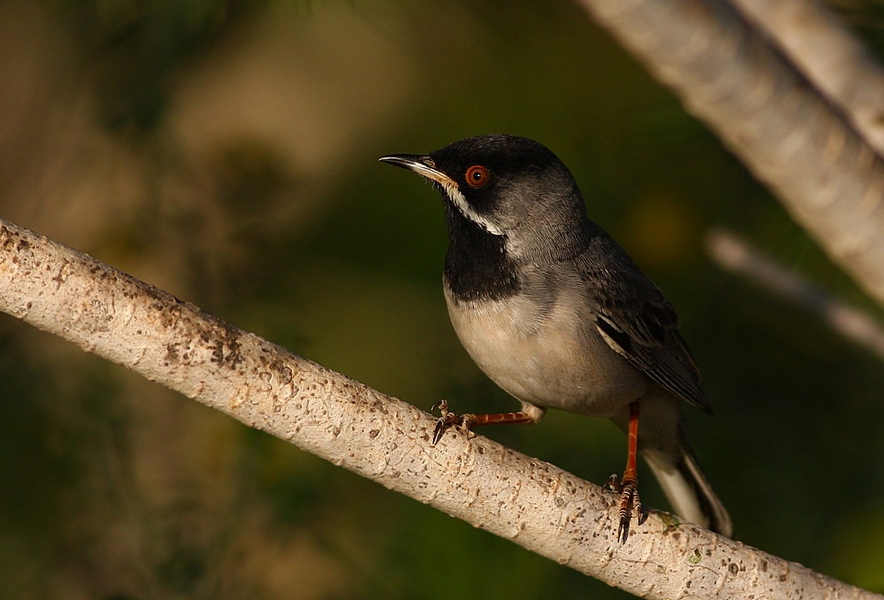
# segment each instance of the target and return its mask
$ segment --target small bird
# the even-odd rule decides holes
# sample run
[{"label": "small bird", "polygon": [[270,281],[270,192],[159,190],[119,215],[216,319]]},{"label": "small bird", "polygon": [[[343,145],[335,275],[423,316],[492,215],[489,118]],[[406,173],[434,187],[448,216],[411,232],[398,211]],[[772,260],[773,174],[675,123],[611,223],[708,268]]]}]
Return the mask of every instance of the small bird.
[{"label": "small bird", "polygon": [[428,155],[394,154],[378,160],[417,172],[441,192],[450,242],[444,265],[443,288],[452,325],[466,351],[489,378],[522,403],[520,412],[457,415],[443,402],[433,441],[434,445],[451,425],[464,428],[503,423],[537,423],[549,407],[584,415],[611,418],[628,436],[627,466],[621,479],[613,475],[606,486],[621,493],[617,540],[626,543],[633,511],[641,513],[636,466],[637,452],[643,454],[678,516],[729,537],[732,533],[731,519],[702,473],[688,445],[681,407],[682,400],[709,412],[709,405],[700,384],[700,374],[678,329],[679,316],[657,287],[638,267],[625,251],[598,225],[588,218],[583,198],[570,171],[552,151],[529,138],[490,133],[458,141]]}]

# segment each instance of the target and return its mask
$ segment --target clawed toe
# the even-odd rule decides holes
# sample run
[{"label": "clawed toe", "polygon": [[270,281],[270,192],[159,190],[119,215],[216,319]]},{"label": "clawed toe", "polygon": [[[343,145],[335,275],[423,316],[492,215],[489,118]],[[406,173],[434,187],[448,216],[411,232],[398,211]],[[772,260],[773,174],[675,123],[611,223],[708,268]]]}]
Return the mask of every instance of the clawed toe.
[{"label": "clawed toe", "polygon": [[642,508],[637,486],[637,480],[625,477],[620,481],[616,475],[612,475],[606,482],[602,488],[620,494],[619,522],[617,533],[617,538],[620,543],[625,543],[628,538],[633,514],[637,515],[638,523],[642,523]]},{"label": "clawed toe", "polygon": [[447,401],[441,400],[431,407],[431,410],[439,409],[441,416],[436,422],[433,435],[432,444],[436,445],[448,429],[453,426],[459,427],[469,434],[471,426],[475,423],[475,417],[470,414],[459,415],[449,410]]}]

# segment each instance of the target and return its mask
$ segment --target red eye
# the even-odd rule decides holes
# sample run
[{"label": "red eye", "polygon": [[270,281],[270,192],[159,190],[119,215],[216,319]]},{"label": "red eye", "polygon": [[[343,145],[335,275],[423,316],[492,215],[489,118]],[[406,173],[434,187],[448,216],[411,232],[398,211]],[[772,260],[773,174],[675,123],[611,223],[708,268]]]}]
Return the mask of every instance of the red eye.
[{"label": "red eye", "polygon": [[491,180],[491,173],[486,167],[479,165],[475,165],[467,168],[465,175],[465,179],[468,185],[475,189],[481,188],[487,185]]}]

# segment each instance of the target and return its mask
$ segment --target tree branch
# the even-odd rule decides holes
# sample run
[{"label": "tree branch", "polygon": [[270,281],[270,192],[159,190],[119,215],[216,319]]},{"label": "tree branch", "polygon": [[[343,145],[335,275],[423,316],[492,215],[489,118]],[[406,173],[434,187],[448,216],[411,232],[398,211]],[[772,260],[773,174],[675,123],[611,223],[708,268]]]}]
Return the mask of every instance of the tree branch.
[{"label": "tree branch", "polygon": [[733,0],[736,6],[753,21],[754,25],[765,31],[826,97],[845,113],[854,127],[879,154],[884,154],[884,121],[882,115],[881,99],[884,95],[884,73],[867,48],[839,19],[821,3],[815,0]]},{"label": "tree branch", "polygon": [[0,309],[254,427],[290,442],[325,459],[586,574],[646,598],[820,597],[881,598],[679,520],[665,513],[652,513],[644,524],[635,527],[626,545],[616,542],[617,506],[616,497],[550,464],[522,455],[478,435],[470,439],[451,431],[436,448],[429,444],[434,418],[410,405],[385,395],[202,312],[199,308],[89,257],[12,224],[0,220]]},{"label": "tree branch", "polygon": [[711,258],[724,269],[743,276],[778,296],[806,310],[843,337],[884,359],[884,331],[870,315],[827,293],[823,290],[811,284],[798,274],[789,270],[754,248],[734,233],[716,229],[706,233],[706,248]]},{"label": "tree branch", "polygon": [[868,293],[884,304],[884,161],[846,119],[778,49],[725,0],[578,0],[579,4],[641,60],[660,81],[673,88],[691,112],[704,121],[744,163],[779,196],[787,210]]}]

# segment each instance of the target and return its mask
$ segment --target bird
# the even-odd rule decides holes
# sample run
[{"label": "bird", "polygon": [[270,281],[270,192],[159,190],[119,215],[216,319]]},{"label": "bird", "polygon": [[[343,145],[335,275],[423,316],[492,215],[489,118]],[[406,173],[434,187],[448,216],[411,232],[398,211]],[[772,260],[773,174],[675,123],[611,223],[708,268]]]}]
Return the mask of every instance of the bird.
[{"label": "bird", "polygon": [[634,512],[642,519],[636,462],[641,453],[678,516],[728,537],[732,536],[732,520],[700,469],[689,444],[682,410],[683,401],[711,413],[697,367],[680,332],[678,314],[661,291],[607,232],[588,217],[584,199],[571,172],[551,150],[533,139],[507,134],[485,134],[456,141],[428,155],[390,154],[378,160],[419,174],[441,193],[449,240],[443,271],[443,290],[451,322],[458,338],[474,362],[498,386],[522,403],[519,412],[457,415],[444,400],[433,406],[441,411],[433,437],[434,446],[452,425],[468,430],[481,425],[539,422],[549,407],[587,416],[609,418],[627,433],[627,463],[622,477],[611,476],[605,487],[620,493],[617,540],[625,544]]}]

